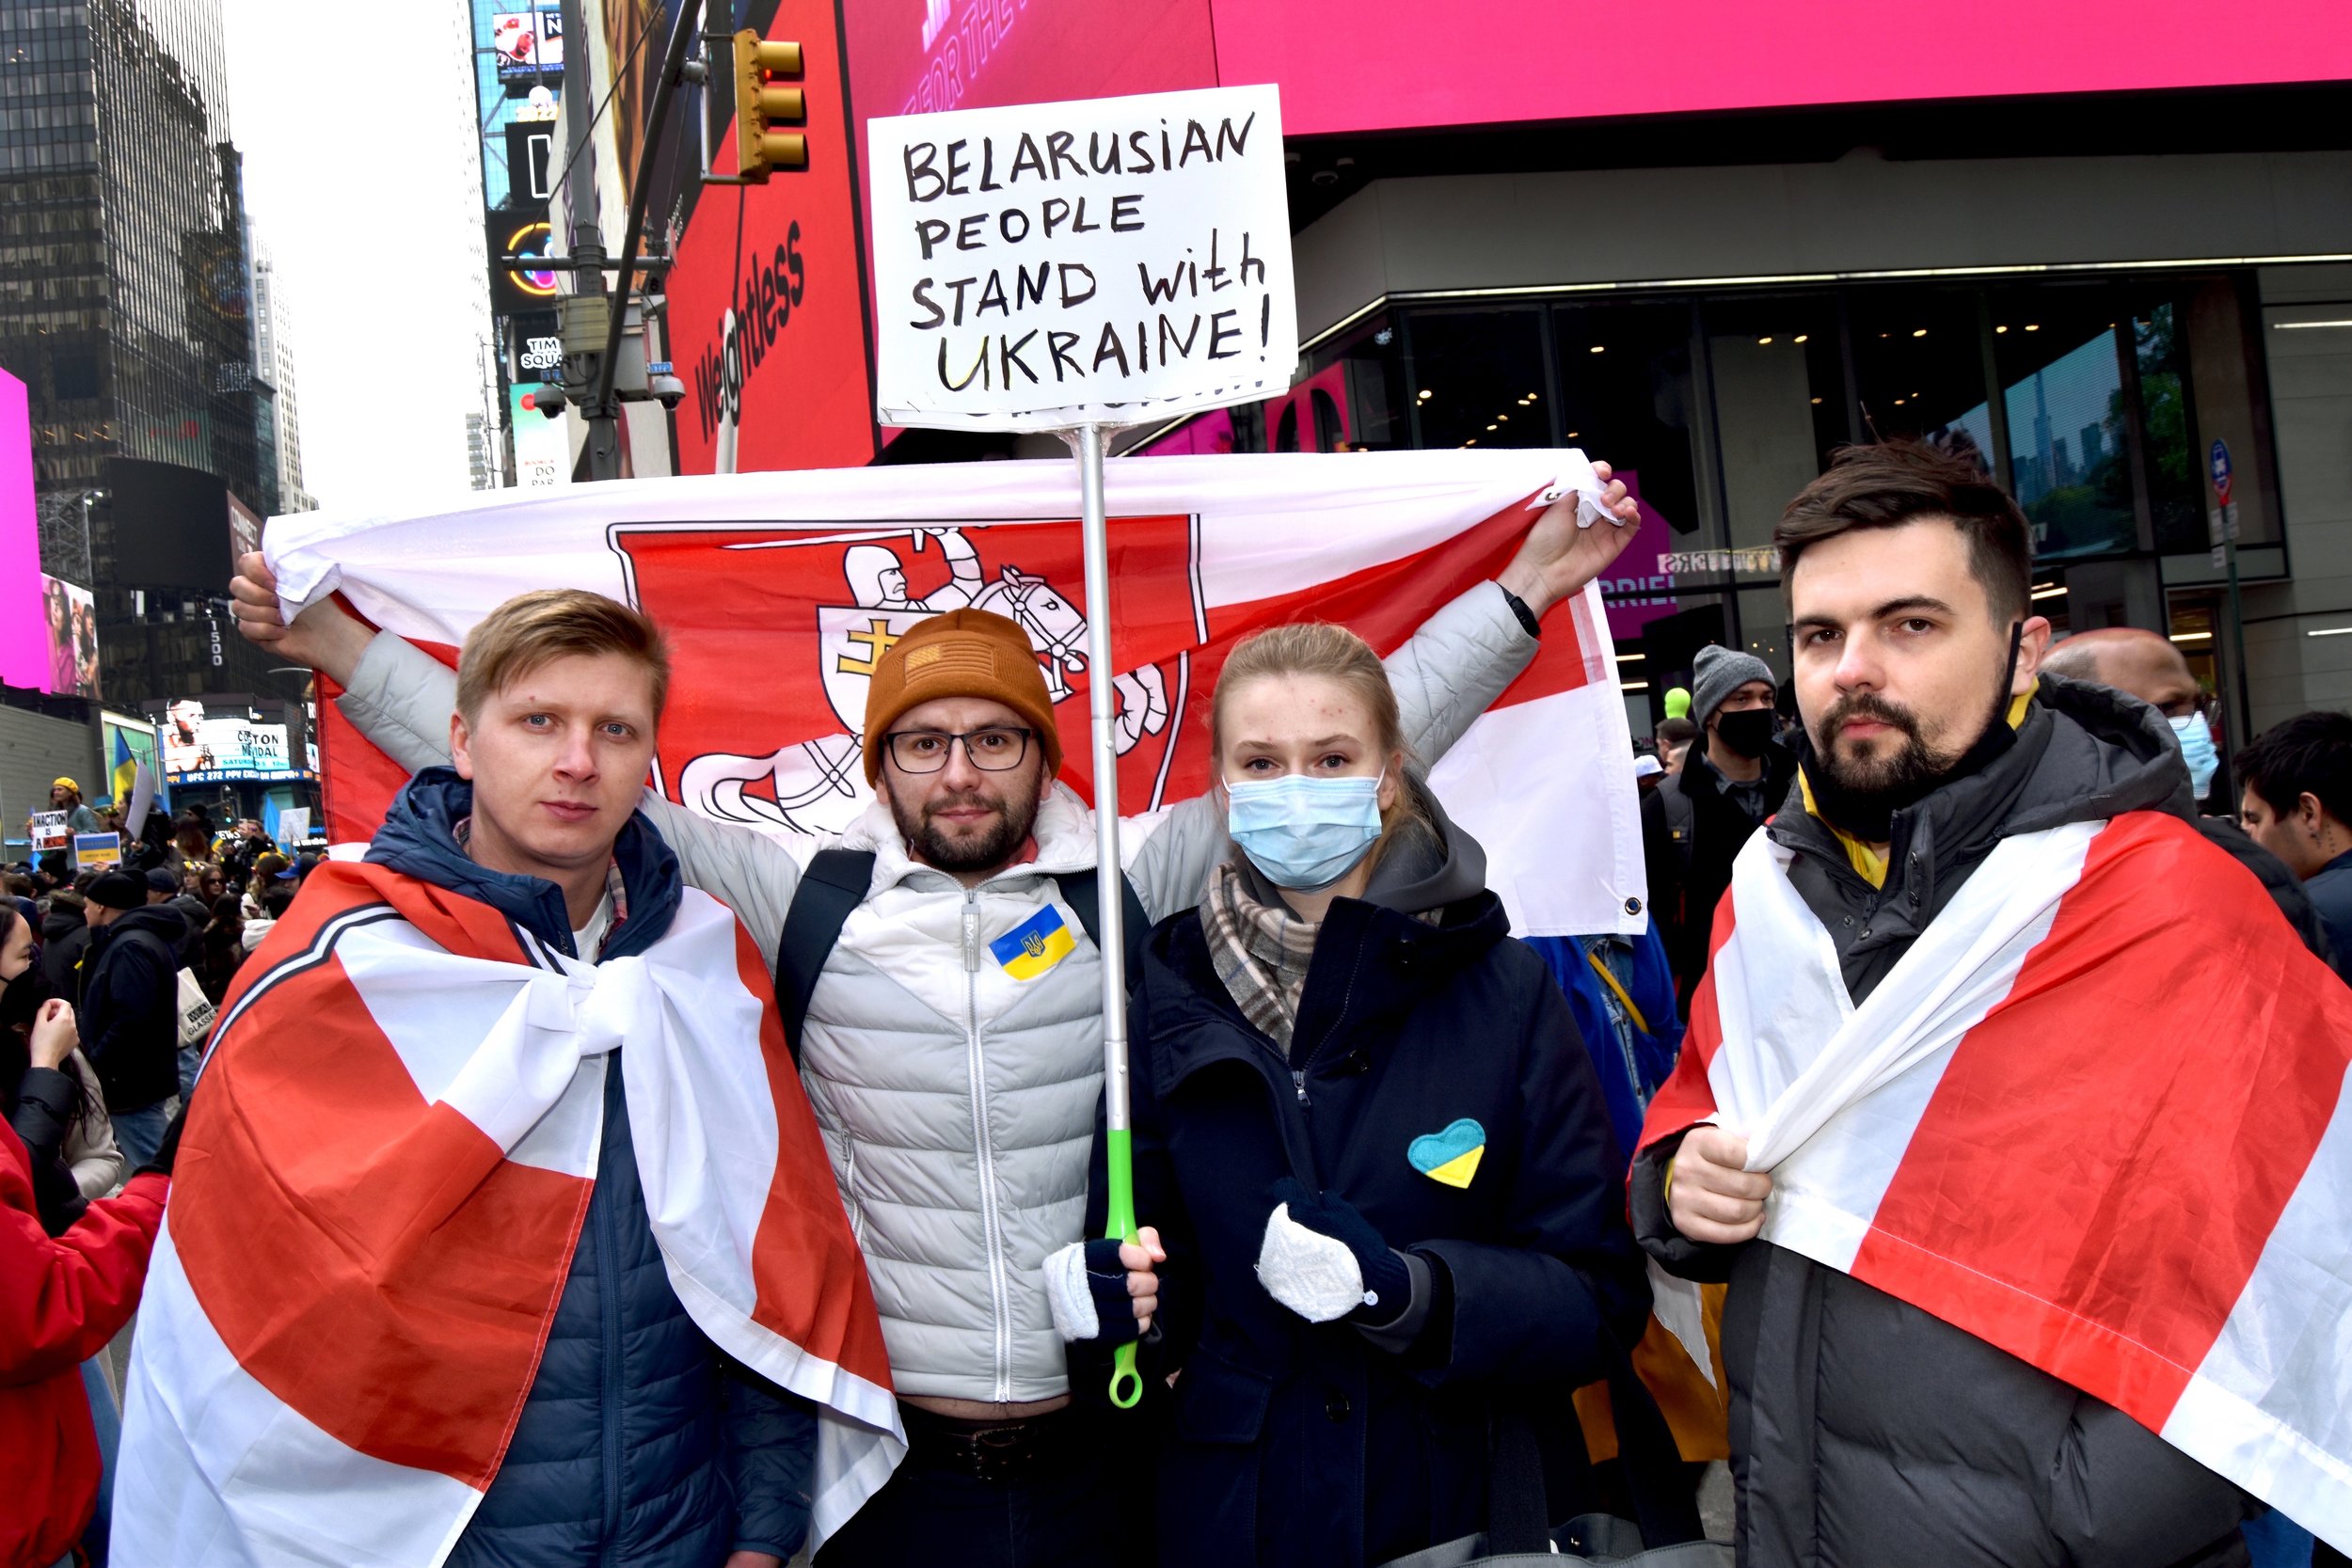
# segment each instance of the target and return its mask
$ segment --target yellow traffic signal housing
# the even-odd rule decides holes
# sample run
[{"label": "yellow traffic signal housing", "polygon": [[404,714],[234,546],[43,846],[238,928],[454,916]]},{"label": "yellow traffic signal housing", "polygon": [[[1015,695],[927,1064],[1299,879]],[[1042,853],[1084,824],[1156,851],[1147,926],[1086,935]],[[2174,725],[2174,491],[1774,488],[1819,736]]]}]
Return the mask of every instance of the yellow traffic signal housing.
[{"label": "yellow traffic signal housing", "polygon": [[803,133],[774,130],[773,121],[805,122],[805,103],[803,88],[775,81],[780,77],[800,77],[803,70],[803,52],[800,43],[764,40],[755,29],[744,29],[734,36],[738,134],[738,175],[742,180],[764,183],[773,170],[805,170],[808,161],[806,136]]}]

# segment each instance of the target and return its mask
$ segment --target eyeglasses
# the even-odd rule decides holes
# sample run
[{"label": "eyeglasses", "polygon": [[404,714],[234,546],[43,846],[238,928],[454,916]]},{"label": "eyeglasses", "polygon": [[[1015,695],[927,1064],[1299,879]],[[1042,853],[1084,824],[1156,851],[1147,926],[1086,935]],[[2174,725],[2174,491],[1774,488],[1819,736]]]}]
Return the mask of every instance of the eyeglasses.
[{"label": "eyeglasses", "polygon": [[1023,763],[1033,730],[1024,727],[993,726],[969,732],[907,731],[891,732],[886,737],[891,760],[902,772],[920,775],[938,772],[946,767],[957,742],[961,742],[971,766],[982,771],[999,772],[1013,769]]}]

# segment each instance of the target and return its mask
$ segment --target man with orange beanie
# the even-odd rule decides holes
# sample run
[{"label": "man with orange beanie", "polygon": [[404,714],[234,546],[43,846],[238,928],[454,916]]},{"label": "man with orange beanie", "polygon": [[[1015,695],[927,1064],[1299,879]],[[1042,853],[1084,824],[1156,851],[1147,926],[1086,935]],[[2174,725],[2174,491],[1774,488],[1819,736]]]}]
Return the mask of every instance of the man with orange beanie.
[{"label": "man with orange beanie", "polygon": [[[1098,1441],[1072,1389],[1048,1264],[1082,1240],[1089,1150],[1103,1084],[1100,954],[1093,942],[1096,841],[1093,813],[1057,776],[1062,750],[1041,666],[1024,631],[1005,617],[962,608],[917,623],[885,652],[868,683],[863,761],[877,801],[835,841],[785,841],[700,816],[648,791],[641,805],[679,857],[686,879],[729,904],[778,966],[778,997],[874,1288],[911,1447],[906,1464],[821,1551],[819,1568],[936,1561],[943,1543],[972,1565],[1112,1563],[1134,1528],[1120,1518],[1116,1443]],[[1632,531],[1575,527],[1573,499],[1542,515],[1509,568],[1441,609],[1387,662],[1414,752],[1434,763],[1534,657],[1539,617],[1601,572]],[[439,763],[453,686],[447,669],[392,635],[373,633],[327,600],[284,626],[265,563],[251,554],[235,587],[242,629],[281,657],[311,663],[346,688],[342,709],[370,739],[411,769]],[[1122,836],[1132,932],[1198,900],[1227,843],[1223,813],[1203,797],[1130,821]],[[1133,1337],[1154,1306],[1150,1233],[1101,1278],[1103,1341]],[[1633,520],[1621,483],[1604,498],[1613,519]]]}]

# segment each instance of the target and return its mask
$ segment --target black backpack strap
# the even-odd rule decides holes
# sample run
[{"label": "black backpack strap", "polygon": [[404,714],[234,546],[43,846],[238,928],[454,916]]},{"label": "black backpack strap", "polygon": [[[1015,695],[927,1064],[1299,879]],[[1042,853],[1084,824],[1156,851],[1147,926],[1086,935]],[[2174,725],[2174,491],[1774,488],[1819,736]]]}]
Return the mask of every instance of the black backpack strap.
[{"label": "black backpack strap", "polygon": [[[1101,950],[1101,913],[1097,873],[1092,870],[1055,875],[1064,901],[1076,912],[1089,939]],[[1126,957],[1125,973],[1128,987],[1132,990],[1138,973],[1151,923],[1130,879],[1121,873],[1122,942]]]},{"label": "black backpack strap", "polygon": [[1695,801],[1680,787],[1681,780],[1678,776],[1661,784],[1659,793],[1670,840],[1677,857],[1680,871],[1687,882],[1692,868],[1695,844]]},{"label": "black backpack strap", "polygon": [[797,1068],[802,1055],[802,1032],[815,984],[850,913],[866,898],[876,859],[874,852],[832,848],[818,851],[803,870],[785,920],[775,962],[775,989],[787,1045]]}]

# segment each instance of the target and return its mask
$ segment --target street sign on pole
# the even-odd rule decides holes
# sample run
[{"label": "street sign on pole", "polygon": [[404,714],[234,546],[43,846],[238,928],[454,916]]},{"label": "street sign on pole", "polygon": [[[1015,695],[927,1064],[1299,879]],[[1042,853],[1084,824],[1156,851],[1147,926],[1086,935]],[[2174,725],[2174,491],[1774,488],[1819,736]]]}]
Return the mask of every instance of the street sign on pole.
[{"label": "street sign on pole", "polygon": [[[1061,433],[1078,457],[1086,592],[1105,1078],[1108,1236],[1134,1241],[1125,954],[1104,460],[1111,432],[1137,421],[1269,398],[1288,389],[1297,365],[1295,310],[1278,92],[1271,85],[880,119],[868,122],[868,169],[877,286],[877,408],[883,423],[938,428]],[[1132,1342],[1116,1353],[1110,1398],[1124,1409],[1141,1398]]]},{"label": "street sign on pole", "polygon": [[2233,472],[2231,456],[2226,442],[2217,438],[2210,448],[2210,465],[2214,485],[2218,501],[2225,506],[2230,502]]}]

